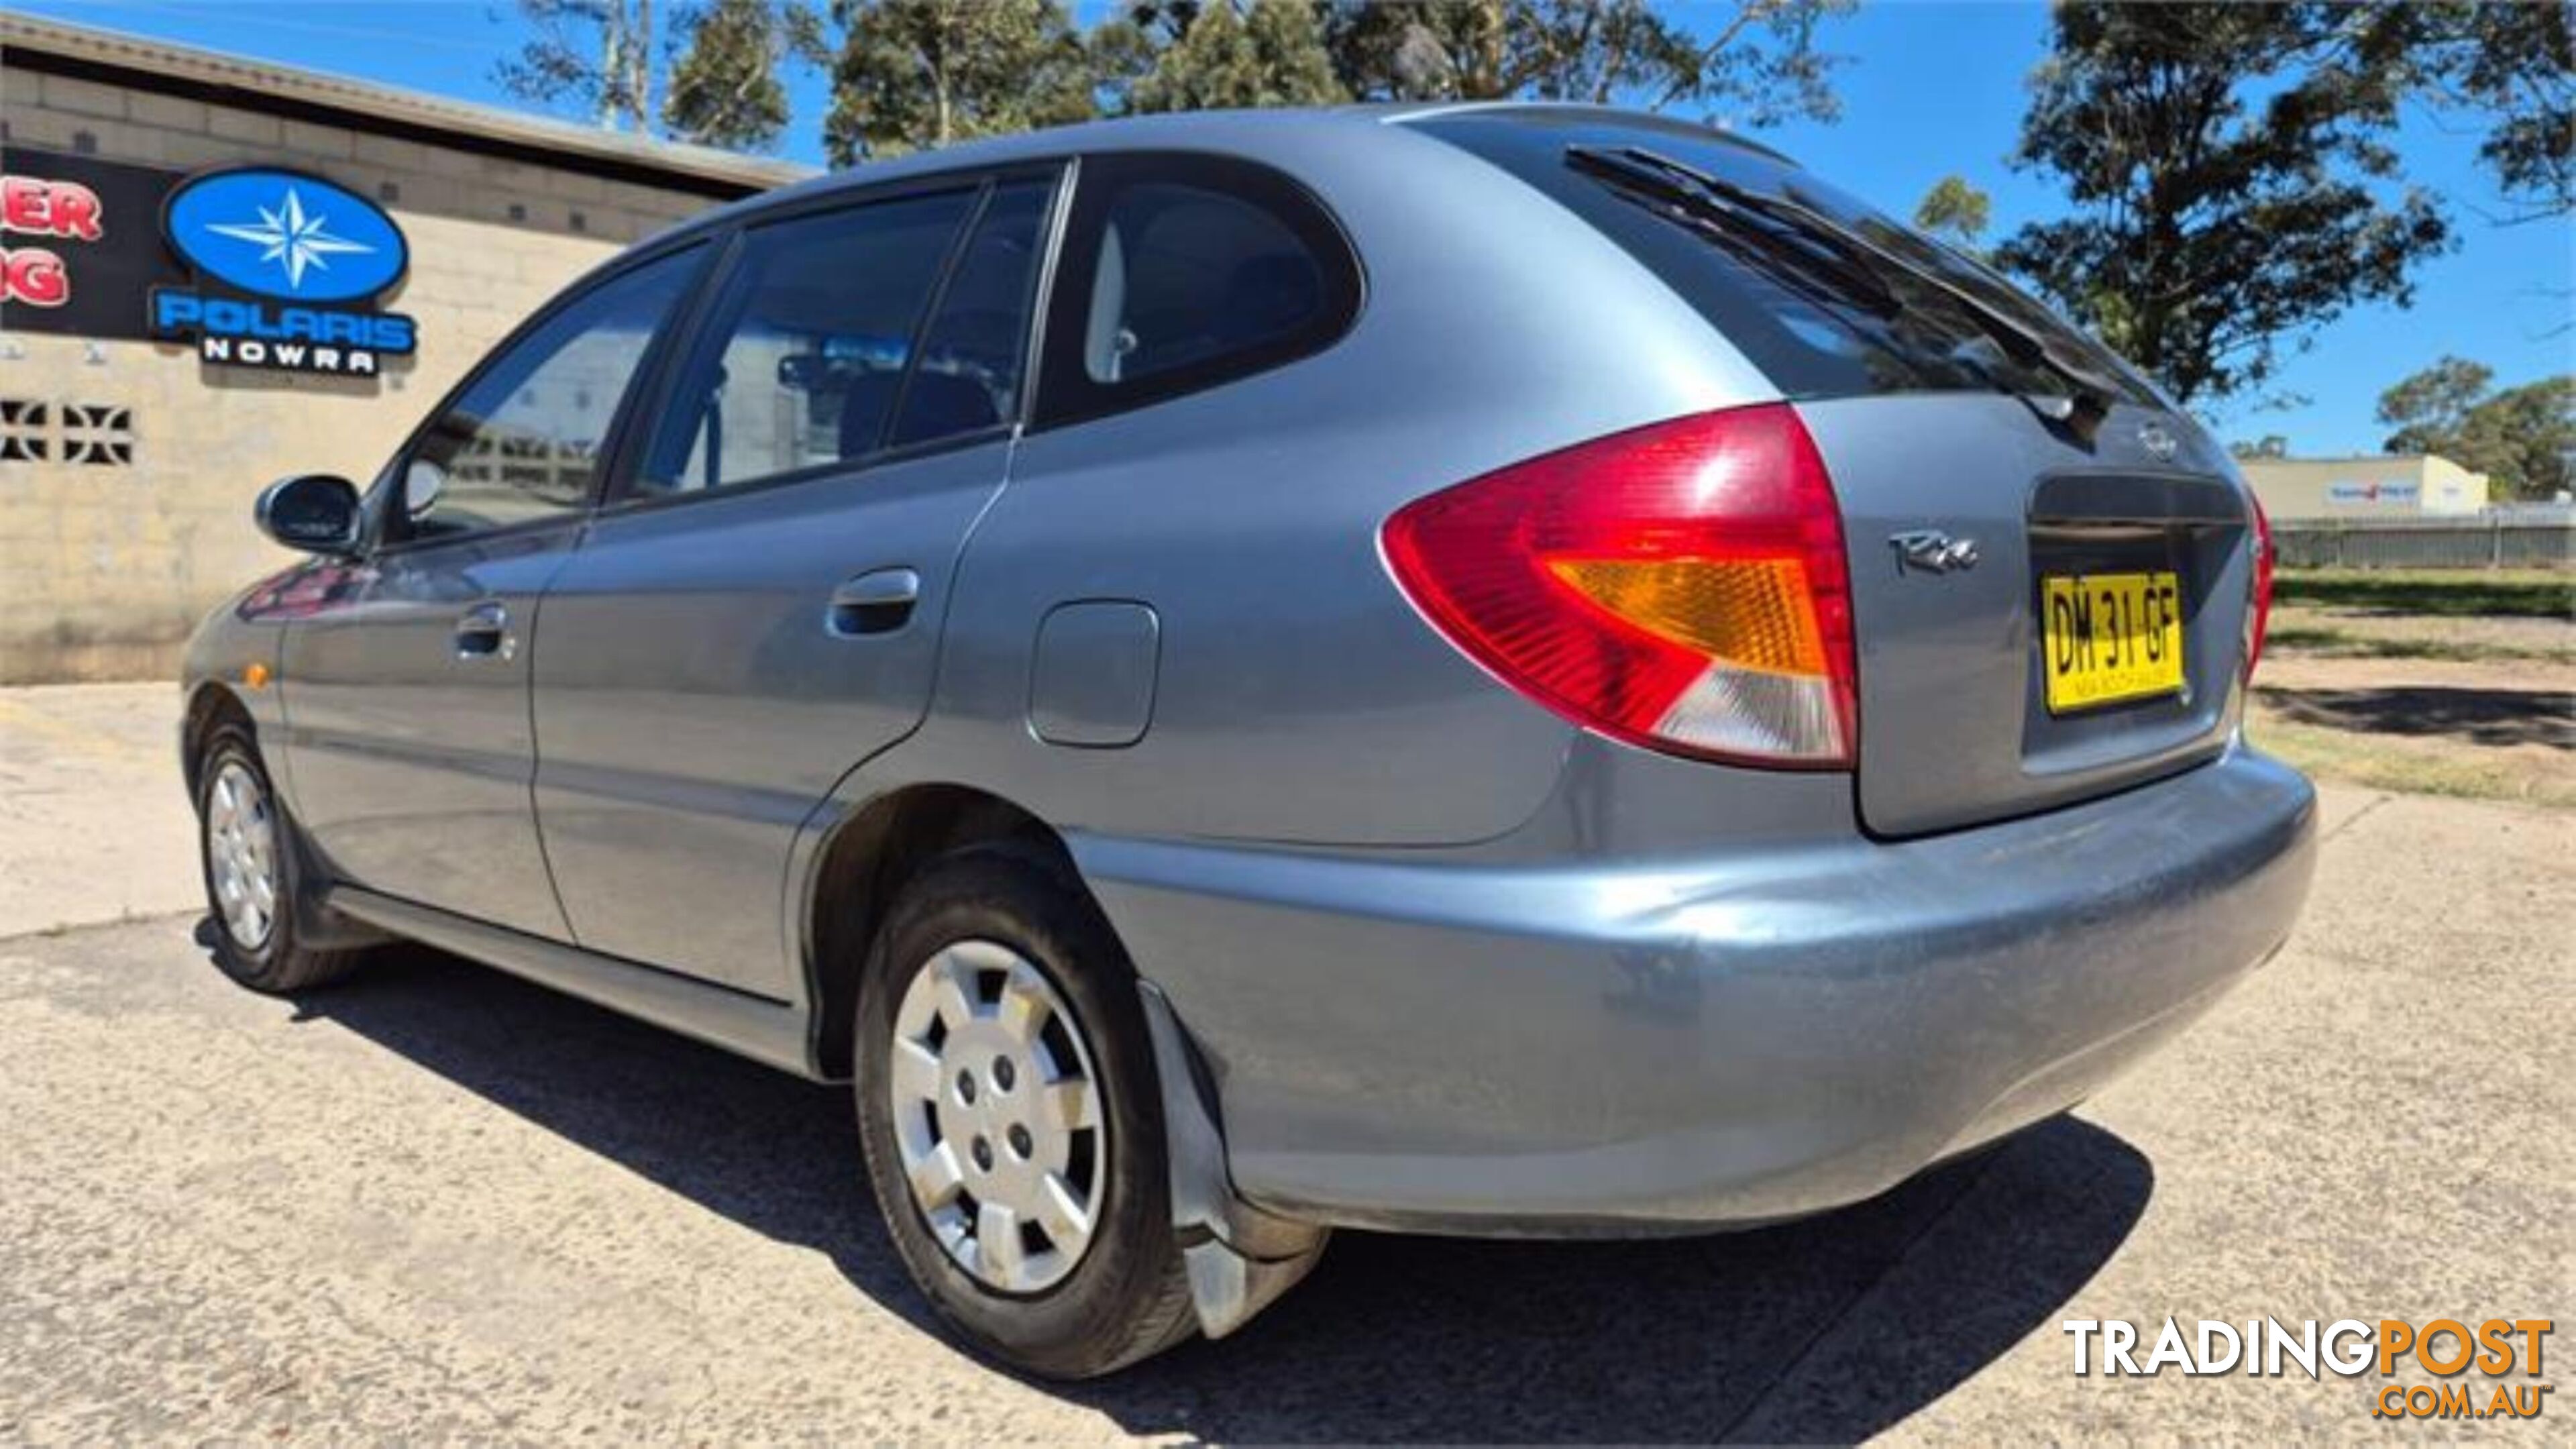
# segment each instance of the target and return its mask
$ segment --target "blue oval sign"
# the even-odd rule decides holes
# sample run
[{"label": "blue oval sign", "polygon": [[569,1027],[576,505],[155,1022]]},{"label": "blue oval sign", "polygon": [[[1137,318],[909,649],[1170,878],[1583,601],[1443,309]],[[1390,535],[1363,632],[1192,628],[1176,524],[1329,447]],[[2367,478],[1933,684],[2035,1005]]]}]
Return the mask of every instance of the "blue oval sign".
[{"label": "blue oval sign", "polygon": [[172,245],[204,275],[254,295],[301,302],[333,302],[372,297],[390,287],[407,269],[407,240],[389,216],[369,200],[326,180],[302,173],[270,169],[237,169],[197,177],[174,190],[164,208],[163,227]]}]

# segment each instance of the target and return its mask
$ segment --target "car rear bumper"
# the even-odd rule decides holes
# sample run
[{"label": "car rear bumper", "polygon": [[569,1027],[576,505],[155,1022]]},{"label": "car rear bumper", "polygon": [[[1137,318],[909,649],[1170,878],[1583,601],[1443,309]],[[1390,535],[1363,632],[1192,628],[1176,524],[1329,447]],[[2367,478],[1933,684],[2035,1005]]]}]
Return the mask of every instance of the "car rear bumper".
[{"label": "car rear bumper", "polygon": [[1487,1234],[1636,1233],[1747,1225],[1823,1210],[1877,1194],[1931,1163],[2069,1107],[2185,1025],[2284,941],[2307,892],[2314,859],[2314,795],[2303,777],[2238,748],[2181,776],[2040,816],[1891,844],[1856,838],[1698,858],[1501,866],[1417,856],[1365,858],[1075,835],[1073,849],[1144,975],[1162,989],[1207,1062],[1237,1192],[1273,1212],[1331,1224]]}]

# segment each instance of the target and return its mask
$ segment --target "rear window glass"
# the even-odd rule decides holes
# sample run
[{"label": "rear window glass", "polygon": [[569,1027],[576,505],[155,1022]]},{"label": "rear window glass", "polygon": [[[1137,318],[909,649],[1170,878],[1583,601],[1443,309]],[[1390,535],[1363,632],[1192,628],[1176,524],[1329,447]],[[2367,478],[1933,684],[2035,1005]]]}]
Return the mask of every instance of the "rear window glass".
[{"label": "rear window glass", "polygon": [[2047,340],[2049,346],[2122,383],[2126,400],[2147,401],[2149,394],[2107,350],[1975,261],[1940,245],[1792,165],[1693,126],[1638,117],[1586,120],[1559,114],[1488,112],[1416,121],[1416,127],[1501,167],[1563,204],[1652,270],[1715,326],[1787,396],[1812,397],[2003,388],[2035,394],[2063,394],[2066,382],[2043,368],[2019,364],[1958,305],[1934,301],[1884,316],[1855,291],[1838,291],[1829,276],[1763,259],[1756,248],[1731,248],[1637,200],[1633,193],[1567,162],[1569,147],[1641,148],[1757,194],[1800,203],[1960,288]]}]

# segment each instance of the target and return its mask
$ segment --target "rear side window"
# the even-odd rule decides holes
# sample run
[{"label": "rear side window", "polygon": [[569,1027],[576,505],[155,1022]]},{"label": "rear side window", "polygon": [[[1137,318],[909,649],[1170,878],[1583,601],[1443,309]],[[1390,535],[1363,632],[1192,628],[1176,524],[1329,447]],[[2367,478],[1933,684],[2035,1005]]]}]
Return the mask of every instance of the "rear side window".
[{"label": "rear side window", "polygon": [[1008,182],[996,188],[947,284],[922,343],[920,357],[903,396],[887,445],[895,448],[981,430],[1017,418],[1039,260],[1044,243],[1043,226],[1054,180]]},{"label": "rear side window", "polygon": [[1831,267],[1782,265],[1775,250],[1731,243],[1723,232],[1690,224],[1567,162],[1570,148],[1643,148],[1758,195],[1799,203],[1953,284],[2042,337],[2056,351],[2125,386],[2125,401],[2150,401],[2150,395],[2106,349],[1988,270],[1779,159],[1692,126],[1637,117],[1581,118],[1562,113],[1492,112],[1442,117],[1413,124],[1504,169],[1564,205],[1634,256],[1719,329],[1782,393],[1794,398],[1991,389],[2054,395],[2066,387],[2061,377],[2013,361],[1995,339],[1955,306],[1915,305],[1891,315],[1853,287],[1837,286]]},{"label": "rear side window", "polygon": [[1360,303],[1360,270],[1348,243],[1321,203],[1286,175],[1248,162],[1211,156],[1124,153],[1085,159],[1058,281],[1041,404],[1041,425],[1101,415],[1248,376],[1320,351],[1347,331]]},{"label": "rear side window", "polygon": [[891,200],[751,227],[705,327],[680,370],[631,491],[648,496],[719,489],[854,461],[882,448],[908,369],[912,340],[979,193],[971,188]]}]

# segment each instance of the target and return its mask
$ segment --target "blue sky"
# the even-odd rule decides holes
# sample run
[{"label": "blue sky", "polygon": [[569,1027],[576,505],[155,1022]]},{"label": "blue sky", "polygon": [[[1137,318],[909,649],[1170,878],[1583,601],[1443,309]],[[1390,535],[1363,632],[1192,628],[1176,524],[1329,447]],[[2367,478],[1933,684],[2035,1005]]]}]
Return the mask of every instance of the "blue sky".
[{"label": "blue sky", "polygon": [[[2446,352],[2487,362],[2508,385],[2576,368],[2576,341],[2566,289],[2576,282],[2576,226],[2563,222],[2497,227],[2479,215],[2502,210],[2489,178],[2474,164],[2478,135],[2465,117],[2409,116],[2399,143],[2412,179],[2449,199],[2462,239],[2458,249],[2420,269],[2415,306],[2360,308],[2314,334],[2309,349],[2290,358],[2273,387],[2310,401],[2275,412],[2240,404],[2216,410],[2210,421],[2228,438],[2280,433],[2309,456],[2376,451],[2384,431],[2371,417],[2379,390]],[[1852,58],[1837,78],[1845,113],[1835,125],[1799,123],[1761,134],[1838,184],[1902,214],[1941,176],[1956,170],[1993,194],[1996,235],[2061,209],[2046,179],[2007,169],[2024,105],[2023,77],[2045,54],[2047,15],[2040,3],[1958,3],[1954,0],[1866,0],[1858,15],[1829,29],[1828,47]],[[480,101],[509,105],[491,80],[493,65],[524,37],[512,0],[269,0],[259,4],[143,0],[9,0],[17,9]],[[785,154],[819,163],[819,127],[827,96],[819,75],[789,77],[797,112]],[[1673,9],[1688,24],[1691,4]]]}]

